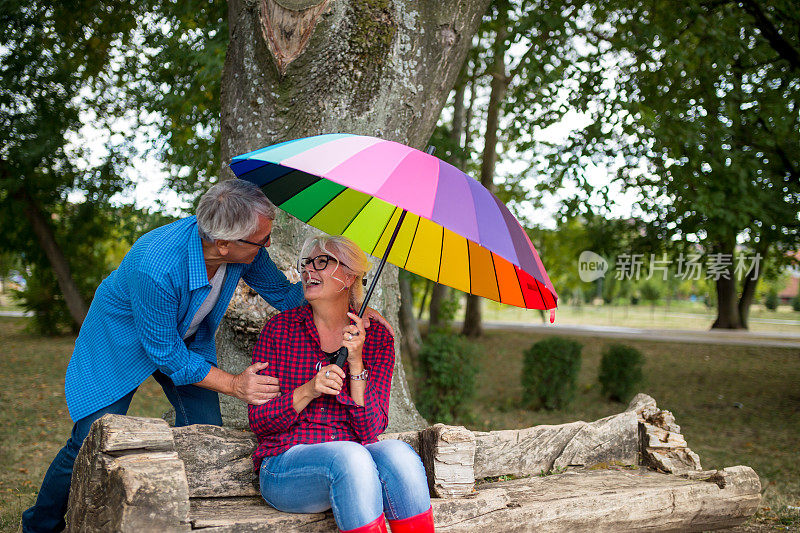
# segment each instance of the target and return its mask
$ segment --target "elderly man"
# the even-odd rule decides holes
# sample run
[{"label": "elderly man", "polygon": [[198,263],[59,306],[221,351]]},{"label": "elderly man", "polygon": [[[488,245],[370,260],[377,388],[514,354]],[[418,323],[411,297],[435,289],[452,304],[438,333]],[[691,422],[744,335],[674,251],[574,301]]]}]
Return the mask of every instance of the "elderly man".
[{"label": "elderly man", "polygon": [[[136,241],[119,266],[100,284],[79,335],[66,374],[66,400],[74,425],[71,436],[47,471],[35,505],[23,513],[21,529],[26,532],[62,531],[74,461],[92,423],[106,413],[126,414],[136,388],[152,374],[175,408],[177,426],[201,423],[221,425],[218,392],[233,396],[253,405],[260,405],[279,394],[279,383],[275,378],[258,373],[266,369],[266,363],[253,365],[235,376],[217,368],[214,334],[241,278],[272,305],[283,312],[304,303],[302,286],[290,283],[266,254],[276,209],[256,186],[241,180],[229,180],[213,186],[201,199],[195,215],[151,231]],[[384,320],[371,310],[372,318]]]}]

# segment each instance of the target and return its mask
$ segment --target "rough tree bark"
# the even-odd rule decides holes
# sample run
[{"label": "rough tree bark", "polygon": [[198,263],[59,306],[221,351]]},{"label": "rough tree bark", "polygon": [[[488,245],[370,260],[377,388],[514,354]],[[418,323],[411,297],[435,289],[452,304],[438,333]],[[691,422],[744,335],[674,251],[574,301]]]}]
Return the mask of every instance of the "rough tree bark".
[{"label": "rough tree bark", "polygon": [[[725,273],[716,280],[717,304],[717,317],[711,329],[742,329],[745,327],[742,322],[740,315],[737,296],[737,286],[733,266],[727,266]],[[733,244],[723,243],[718,243],[714,248],[714,253],[721,253],[733,258],[734,248]]]},{"label": "rough tree bark", "polygon": [[761,273],[761,268],[768,252],[766,247],[757,250],[759,257],[760,264],[746,273],[743,282],[742,293],[738,302],[738,309],[741,325],[745,329],[749,329],[749,323],[748,325],[750,307],[754,299],[756,289]]},{"label": "rough tree bark", "polygon": [[[482,156],[480,181],[489,191],[494,192],[494,176],[497,157],[497,147],[499,120],[501,111],[500,107],[505,97],[510,79],[506,71],[505,57],[508,45],[506,24],[500,22],[498,26],[493,47],[493,62],[490,73],[492,77],[490,97],[487,111],[486,128],[484,138],[484,148]],[[482,297],[467,294],[466,301],[465,317],[462,332],[466,337],[479,337],[482,333]],[[503,5],[498,10],[498,19],[505,19],[507,14],[507,6]]]},{"label": "rough tree bark", "polygon": [[[429,0],[229,0],[230,41],[223,74],[222,93],[222,160],[226,165],[234,155],[293,138],[337,132],[372,135],[424,148],[463,62],[488,0],[464,0],[455,4]],[[420,426],[424,422],[416,411],[407,390],[402,364],[398,353],[390,410],[390,428],[395,431]],[[309,230],[300,223],[280,213],[274,234],[273,254],[280,268],[287,268]],[[384,270],[373,306],[382,311],[397,328],[397,269],[393,267]],[[224,368],[235,368],[251,357],[242,347],[242,343],[219,347],[220,364]],[[238,316],[253,316],[250,326],[261,327],[264,315],[249,311]],[[230,321],[225,320],[218,335],[235,337]],[[233,177],[224,165],[222,178]]]},{"label": "rough tree bark", "polygon": [[416,319],[414,315],[413,300],[413,295],[410,280],[407,275],[399,275],[400,306],[399,313],[399,320],[402,332],[401,352],[408,362],[415,365],[420,351],[421,339]]}]

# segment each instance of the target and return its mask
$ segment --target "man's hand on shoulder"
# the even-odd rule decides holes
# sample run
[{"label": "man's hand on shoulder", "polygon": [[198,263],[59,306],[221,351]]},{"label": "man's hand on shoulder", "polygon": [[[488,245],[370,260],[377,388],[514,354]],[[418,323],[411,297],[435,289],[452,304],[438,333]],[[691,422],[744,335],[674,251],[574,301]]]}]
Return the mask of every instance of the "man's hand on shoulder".
[{"label": "man's hand on shoulder", "polygon": [[364,313],[364,327],[369,328],[370,324],[370,320],[375,320],[382,324],[388,330],[392,337],[395,337],[395,333],[390,323],[377,311],[371,307],[367,307]]}]

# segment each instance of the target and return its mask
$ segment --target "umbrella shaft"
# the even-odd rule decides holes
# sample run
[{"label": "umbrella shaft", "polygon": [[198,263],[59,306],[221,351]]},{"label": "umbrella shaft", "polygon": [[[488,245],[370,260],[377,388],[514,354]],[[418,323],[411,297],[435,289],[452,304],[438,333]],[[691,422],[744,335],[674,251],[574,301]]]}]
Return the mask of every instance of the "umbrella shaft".
[{"label": "umbrella shaft", "polygon": [[401,214],[381,260],[371,283],[366,294],[358,316],[362,317],[366,309],[369,300],[372,294],[386,262],[391,249],[399,232],[401,226],[407,211],[404,209]]}]

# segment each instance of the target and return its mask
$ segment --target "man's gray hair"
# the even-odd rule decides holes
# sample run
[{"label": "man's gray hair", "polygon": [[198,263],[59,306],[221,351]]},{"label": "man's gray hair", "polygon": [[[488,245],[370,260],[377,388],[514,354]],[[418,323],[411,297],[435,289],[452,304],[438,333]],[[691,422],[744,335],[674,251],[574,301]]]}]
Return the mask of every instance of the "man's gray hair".
[{"label": "man's gray hair", "polygon": [[247,181],[239,179],[229,179],[212,186],[201,198],[196,211],[197,220],[200,236],[206,240],[234,240],[246,238],[257,230],[259,215],[274,221],[276,214],[275,207],[272,203],[256,185]]}]

